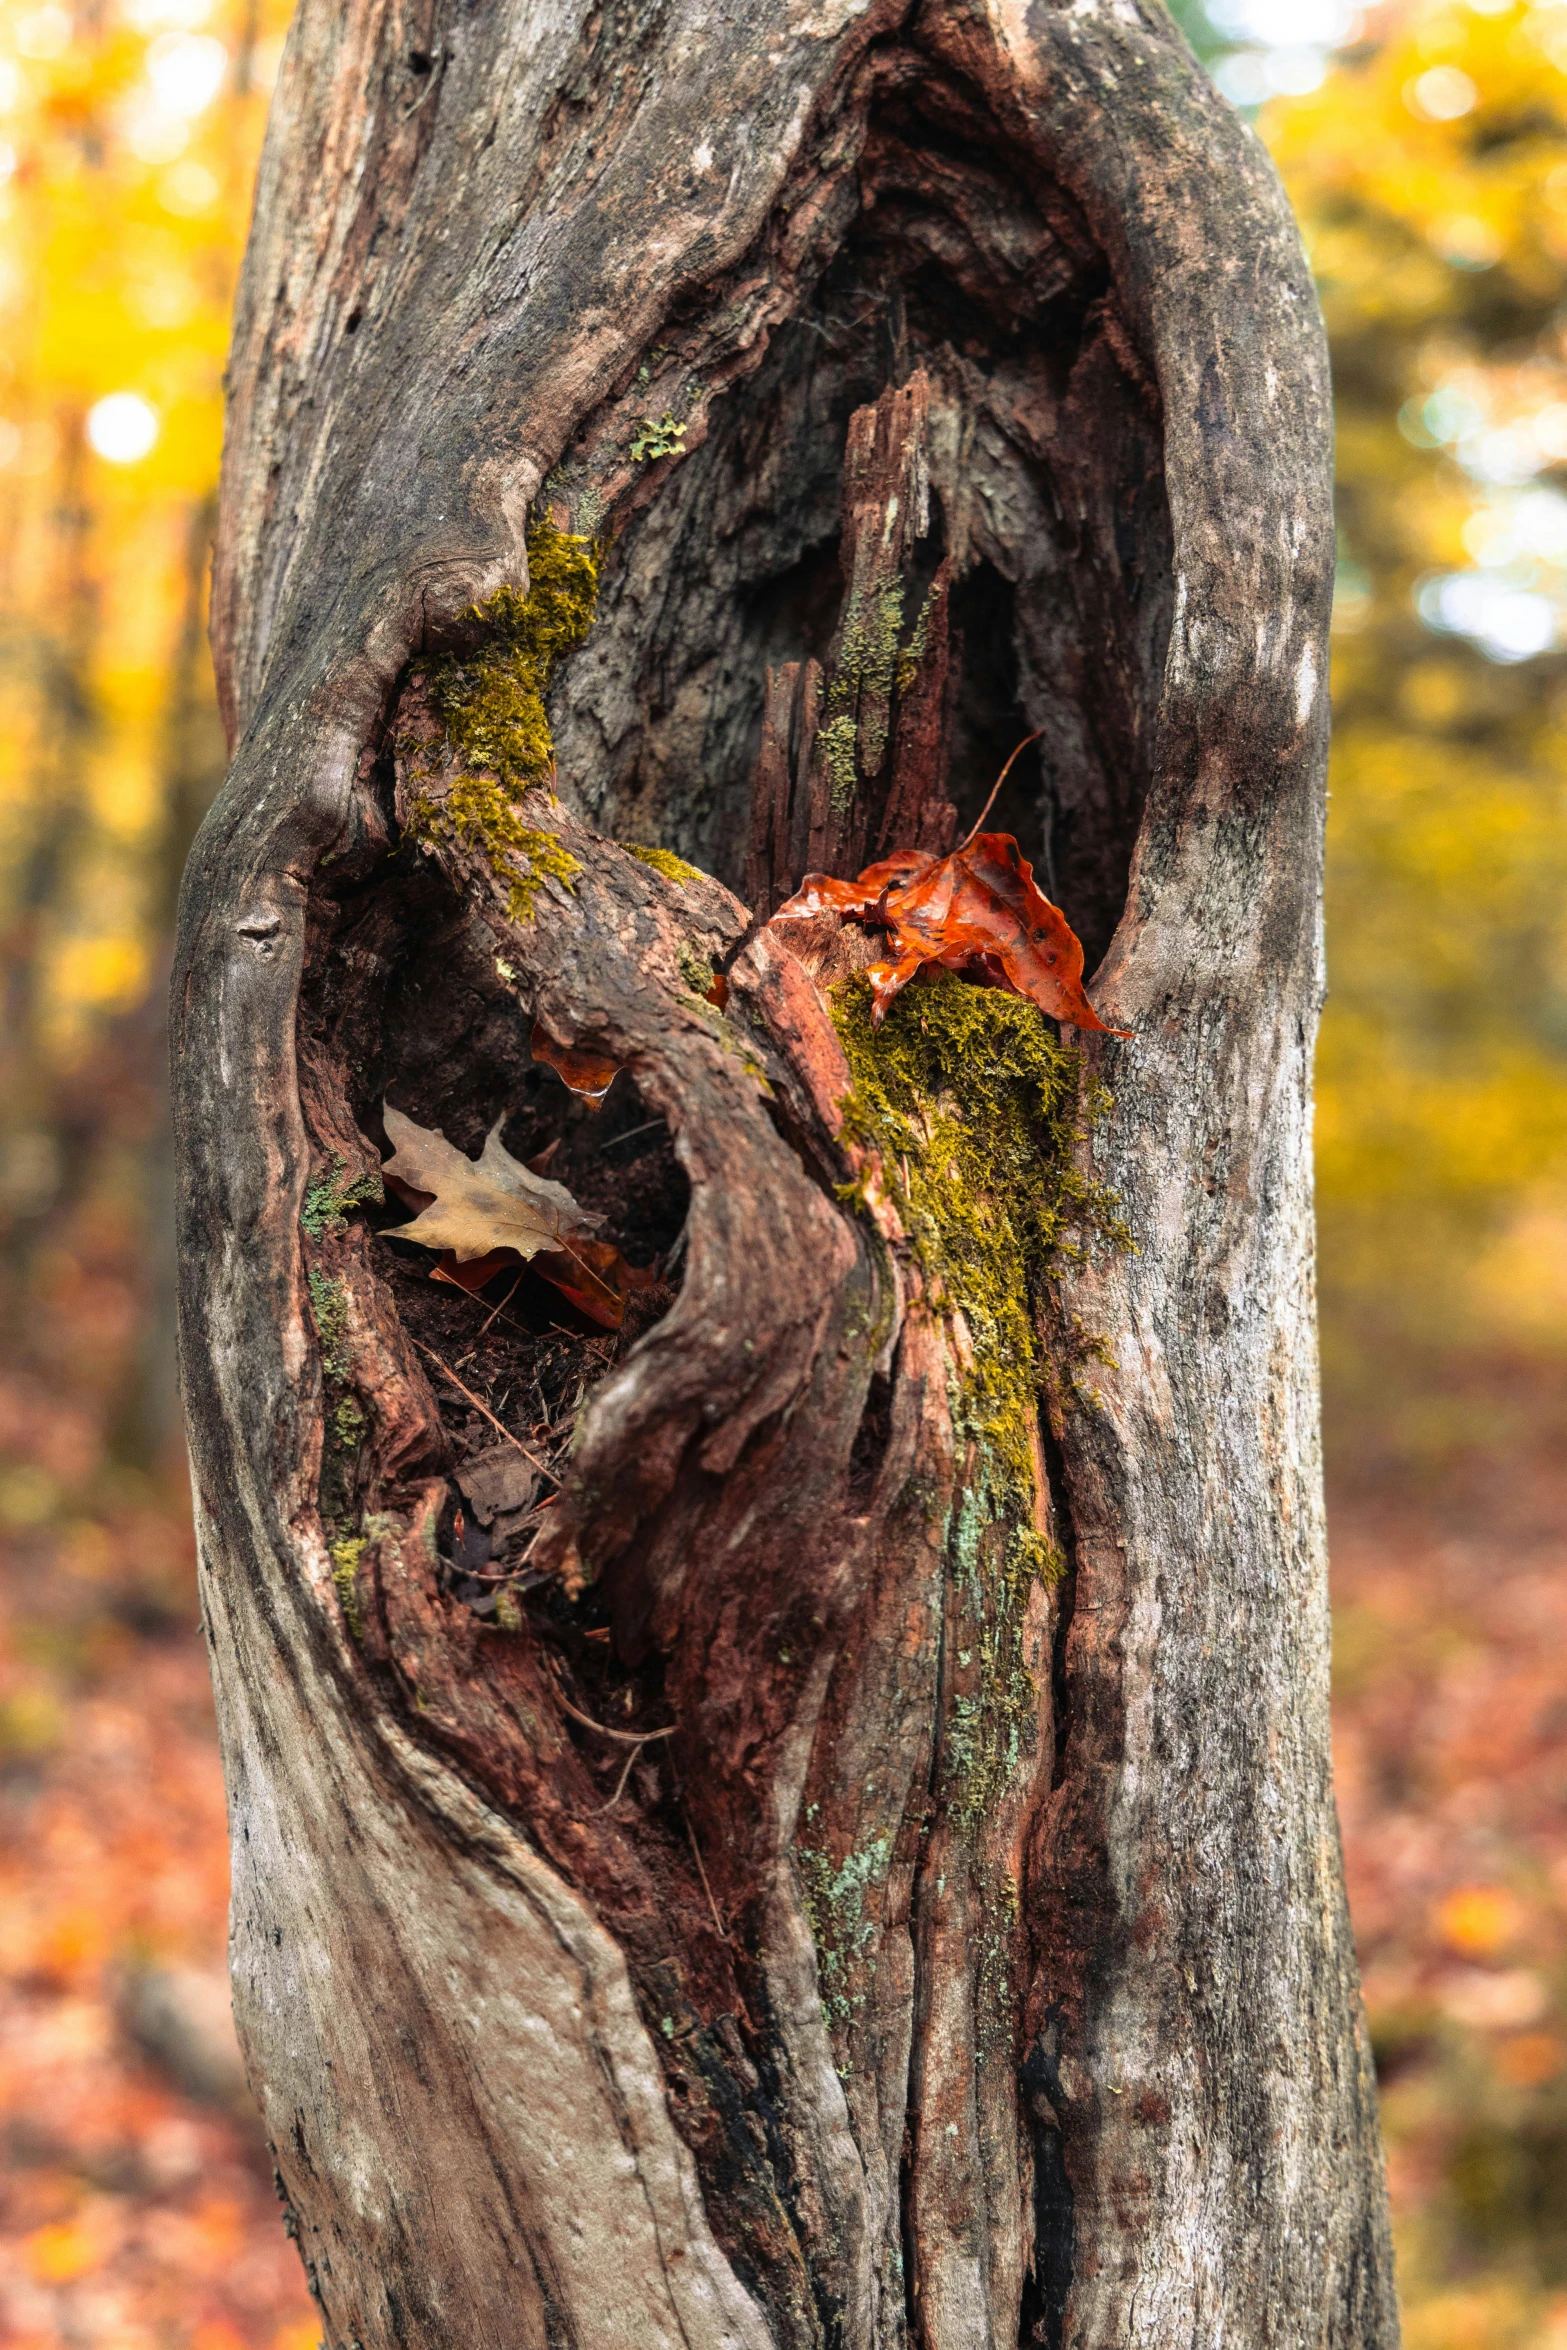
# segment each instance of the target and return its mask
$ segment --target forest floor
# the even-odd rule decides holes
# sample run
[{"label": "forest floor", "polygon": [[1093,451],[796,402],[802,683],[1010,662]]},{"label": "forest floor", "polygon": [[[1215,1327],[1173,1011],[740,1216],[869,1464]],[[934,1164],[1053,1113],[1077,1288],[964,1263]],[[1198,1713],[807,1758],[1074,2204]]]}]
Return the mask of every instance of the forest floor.
[{"label": "forest floor", "polygon": [[1335,1757],[1351,1902],[1382,2091],[1409,2350],[1567,2350],[1567,1394],[1559,1369],[1475,1364],[1438,1398],[1439,1440],[1426,1460],[1366,1465],[1330,1478],[1329,1519],[1333,1563]]},{"label": "forest floor", "polygon": [[[227,1874],[224,1814],[186,1511],[179,1483],[110,1469],[92,1405],[63,1401],[66,1361],[43,1361],[0,1382],[0,2344],[26,2350],[313,2350],[318,2335],[238,2071],[222,1976]],[[1338,1774],[1353,1902],[1382,2077],[1411,2350],[1567,2350],[1567,1455],[1562,1407],[1531,1384],[1510,1413],[1505,1377],[1490,1372],[1484,1440],[1418,1471],[1363,1468],[1333,1492]]]}]

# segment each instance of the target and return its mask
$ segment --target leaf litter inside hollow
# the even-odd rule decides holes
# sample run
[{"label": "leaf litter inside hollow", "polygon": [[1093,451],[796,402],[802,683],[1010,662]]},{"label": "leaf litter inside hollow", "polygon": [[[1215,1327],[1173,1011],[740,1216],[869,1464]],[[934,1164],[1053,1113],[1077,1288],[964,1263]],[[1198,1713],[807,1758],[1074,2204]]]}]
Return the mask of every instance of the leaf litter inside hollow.
[{"label": "leaf litter inside hollow", "polygon": [[562,1044],[540,1023],[535,1023],[531,1034],[530,1049],[534,1059],[554,1069],[569,1089],[595,1110],[601,1105],[622,1065],[610,1056],[587,1047]]},{"label": "leaf litter inside hollow", "polygon": [[603,1218],[582,1209],[568,1189],[513,1159],[500,1142],[505,1115],[494,1124],[476,1162],[436,1131],[425,1128],[387,1104],[382,1113],[394,1153],[382,1170],[389,1187],[421,1210],[410,1223],[385,1230],[381,1237],[411,1241],[439,1253],[432,1277],[476,1293],[510,1265],[530,1266],[600,1328],[619,1329],[630,1291],[648,1286],[653,1277],[628,1264],[614,1245],[591,1237]]},{"label": "leaf litter inside hollow", "polygon": [[471,1160],[438,1132],[422,1127],[390,1105],[383,1105],[384,1126],[395,1151],[382,1172],[398,1183],[434,1197],[409,1225],[391,1228],[382,1236],[409,1240],[438,1251],[451,1251],[460,1263],[481,1258],[499,1248],[513,1248],[524,1261],[561,1246],[568,1236],[589,1231],[603,1220],[582,1210],[567,1188],[537,1174],[510,1156],[500,1141],[505,1114],[491,1128],[478,1161]]}]

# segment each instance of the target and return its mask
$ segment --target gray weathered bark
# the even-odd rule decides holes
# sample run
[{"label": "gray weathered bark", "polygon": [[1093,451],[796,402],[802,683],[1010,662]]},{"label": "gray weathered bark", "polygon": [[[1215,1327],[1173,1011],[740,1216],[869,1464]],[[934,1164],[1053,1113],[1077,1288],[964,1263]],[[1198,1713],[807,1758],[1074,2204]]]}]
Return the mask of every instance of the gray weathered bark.
[{"label": "gray weathered bark", "polygon": [[[1331,1801],[1309,1175],[1332,547],[1326,355],[1299,244],[1262,150],[1200,77],[1156,0],[302,0],[285,54],[239,303],[213,615],[234,765],[187,873],[174,1001],[184,1386],[234,1840],[233,1963],[240,2034],[331,2344],[999,2350],[1000,2344],[1390,2346],[1397,2338],[1376,2114]],[[985,1488],[958,1400],[974,1338],[873,1181],[866,1211],[839,1196],[859,1158],[839,1124],[849,1073],[825,992],[860,933],[798,951],[764,917],[811,857],[833,868],[970,823],[1007,748],[1042,729],[998,810],[1089,947],[1095,1003],[1134,1038],[1083,1040],[1115,1098],[1090,1147],[1136,1241],[1032,1269],[1046,1364],[1026,1527]],[[655,1279],[616,1340],[426,1281],[346,1195],[376,1168],[384,1097],[473,1150],[499,1115],[519,1156],[542,1145]],[[461,773],[430,680],[487,641],[472,607],[528,580],[528,519],[600,538],[598,619],[550,697],[558,790],[520,803],[577,866],[520,903],[511,862],[438,815]],[[495,1436],[476,1395],[546,1460],[555,1487],[508,1632],[497,1629],[451,1480]],[[954,1758],[986,1698],[969,1659],[1014,1642],[1009,1767],[980,1801]],[[884,673],[851,667],[853,599],[895,580],[931,617]],[[531,1056],[533,1026],[623,1069],[597,1127]],[[850,791],[830,790],[820,725],[850,678]],[[1019,1530],[1066,1568],[999,1591]],[[673,849],[705,873],[661,873],[616,842]],[[726,1014],[692,990],[697,965],[728,974]]]}]

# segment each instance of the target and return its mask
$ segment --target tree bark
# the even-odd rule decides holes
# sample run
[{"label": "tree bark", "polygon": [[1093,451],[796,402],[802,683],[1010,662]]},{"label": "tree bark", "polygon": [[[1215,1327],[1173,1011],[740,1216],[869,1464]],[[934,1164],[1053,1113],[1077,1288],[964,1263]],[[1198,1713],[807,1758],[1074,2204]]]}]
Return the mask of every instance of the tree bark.
[{"label": "tree bark", "polygon": [[[1297,237],[1260,147],[1203,80],[1156,0],[494,0],[301,0],[274,103],[236,327],[212,627],[234,763],[187,871],[174,999],[184,1389],[233,1834],[235,2008],[285,2201],[332,2346],[999,2350],[1000,2345],[1391,2345],[1397,2338],[1377,2118],[1331,1798],[1309,1170],[1332,547],[1326,354]],[[1054,1073],[1055,1225],[989,1312],[935,1258],[941,1149],[967,1147],[993,1083],[983,1056],[931,1094],[901,1154],[865,1122],[867,1043],[847,1018],[875,932],[767,920],[809,866],[846,874],[894,846],[950,847],[1020,735],[1040,730],[995,809],[1087,944],[1100,1013],[1134,1033],[1057,1057],[1032,1007],[909,989],[908,1037],[954,1005]],[[493,1125],[572,1188],[639,1273],[622,1329],[604,1333],[541,1285],[442,1285],[376,1206],[386,1102],[473,1153]],[[476,752],[450,714],[537,610],[545,551],[597,567],[597,616],[549,688],[555,791]],[[1035,1172],[996,1160],[952,1229],[958,1252],[1014,1227]],[[532,1547],[474,1523],[498,1455]],[[577,1051],[619,1071],[601,1110],[552,1074]]]}]

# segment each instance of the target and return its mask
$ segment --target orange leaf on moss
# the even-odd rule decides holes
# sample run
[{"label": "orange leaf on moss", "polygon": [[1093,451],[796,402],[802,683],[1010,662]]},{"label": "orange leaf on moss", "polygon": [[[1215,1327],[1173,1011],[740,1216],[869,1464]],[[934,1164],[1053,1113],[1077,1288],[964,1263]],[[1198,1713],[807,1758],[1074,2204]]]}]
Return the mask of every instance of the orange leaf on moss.
[{"label": "orange leaf on moss", "polygon": [[1060,910],[1042,895],[1013,835],[979,833],[939,861],[926,851],[903,851],[870,866],[852,883],[813,873],[775,915],[774,920],[807,918],[827,911],[885,926],[892,934],[893,956],[868,968],[877,1026],[901,988],[926,964],[940,965],[980,984],[998,985],[1034,1001],[1047,1015],[1086,1030],[1129,1036],[1101,1021],[1083,991],[1084,949]]}]

